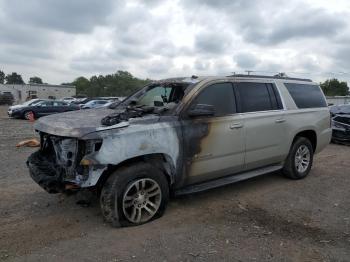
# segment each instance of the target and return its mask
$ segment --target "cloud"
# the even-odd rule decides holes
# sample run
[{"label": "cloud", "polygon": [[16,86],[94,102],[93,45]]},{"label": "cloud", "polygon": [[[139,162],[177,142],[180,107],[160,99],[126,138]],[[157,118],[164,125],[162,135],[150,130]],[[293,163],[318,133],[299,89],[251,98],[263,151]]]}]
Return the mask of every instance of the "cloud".
[{"label": "cloud", "polygon": [[95,26],[106,24],[106,19],[111,13],[113,9],[113,0],[102,0],[98,1],[92,0],[58,0],[30,0],[26,1],[16,0],[5,1],[3,5],[4,11],[9,18],[13,21],[21,21],[21,23],[28,24],[40,28],[44,28],[72,33],[87,33],[92,31]]},{"label": "cloud", "polygon": [[[190,9],[198,10],[208,16],[215,17],[219,22],[225,20],[226,27],[230,26],[231,30],[236,30],[247,42],[259,45],[269,45],[278,44],[293,39],[322,37],[325,38],[334,36],[344,28],[347,24],[343,14],[339,13],[331,12],[324,8],[317,8],[304,2],[298,0],[290,1],[290,3],[273,0],[269,1],[247,0],[237,0],[233,1],[227,0],[220,0],[216,1],[206,0],[203,1],[197,0],[181,2]],[[206,26],[208,30],[216,22],[211,19]]]},{"label": "cloud", "polygon": [[[334,60],[333,59],[334,64],[334,68],[338,68],[339,70],[337,71],[342,71],[349,72],[350,64],[350,46],[346,45],[347,46],[342,46],[337,48],[337,49],[333,54],[332,56]],[[332,70],[333,72],[337,70]]]},{"label": "cloud", "polygon": [[268,73],[279,72],[309,73],[319,77],[324,72],[348,71],[349,65],[350,23],[347,18],[350,13],[350,6],[346,0],[338,0],[336,5],[323,0],[262,1],[258,0],[179,0],[175,1],[169,0],[98,0],[26,0],[0,0],[0,62],[5,72],[16,71],[27,77],[38,75],[52,83],[68,82],[81,75],[85,75],[113,73],[118,70],[127,70],[139,77],[148,77],[157,79],[175,76],[198,74],[212,75],[217,74],[224,75],[249,69]]},{"label": "cloud", "polygon": [[224,52],[227,51],[227,50],[231,43],[231,38],[227,35],[221,33],[213,32],[201,32],[203,33],[198,33],[195,38],[195,47],[196,51],[205,53],[214,54],[219,54]]},{"label": "cloud", "polygon": [[196,70],[201,71],[208,71],[211,67],[211,62],[209,61],[202,61],[198,59],[195,62],[194,67]]},{"label": "cloud", "polygon": [[[329,13],[325,10],[309,8],[305,10],[296,8],[298,9],[289,10],[279,15],[269,23],[270,22],[265,22],[253,25],[245,30],[244,36],[249,42],[253,42],[257,44],[269,45],[270,44],[278,44],[293,39],[308,38],[312,39],[317,38],[327,38],[336,36],[341,29],[345,27],[346,23],[341,18]],[[267,17],[265,21],[268,21]]]},{"label": "cloud", "polygon": [[168,73],[170,69],[171,69],[173,65],[171,60],[162,59],[162,60],[157,59],[149,61],[146,65],[147,71],[150,75],[155,76],[162,74]]},{"label": "cloud", "polygon": [[254,69],[259,62],[260,62],[258,58],[253,54],[248,52],[240,52],[236,54],[233,59],[240,68],[245,69]]}]

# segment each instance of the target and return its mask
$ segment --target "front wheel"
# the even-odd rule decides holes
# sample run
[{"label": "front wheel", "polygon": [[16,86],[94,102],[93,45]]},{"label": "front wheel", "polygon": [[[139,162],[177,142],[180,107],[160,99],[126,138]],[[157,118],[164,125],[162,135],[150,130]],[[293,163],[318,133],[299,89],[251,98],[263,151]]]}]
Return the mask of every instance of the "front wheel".
[{"label": "front wheel", "polygon": [[313,148],[310,140],[304,137],[297,137],[297,138],[292,145],[284,166],[282,171],[285,176],[292,179],[301,179],[307,176],[311,169],[313,161]]},{"label": "front wheel", "polygon": [[164,213],[169,197],[169,186],[166,177],[162,171],[147,163],[137,163],[126,167],[122,167],[116,170],[107,180],[101,191],[100,202],[102,214],[105,220],[110,223],[115,227],[139,225],[160,217]]},{"label": "front wheel", "polygon": [[26,111],[24,114],[24,118],[27,120],[35,119],[35,116],[33,111]]}]

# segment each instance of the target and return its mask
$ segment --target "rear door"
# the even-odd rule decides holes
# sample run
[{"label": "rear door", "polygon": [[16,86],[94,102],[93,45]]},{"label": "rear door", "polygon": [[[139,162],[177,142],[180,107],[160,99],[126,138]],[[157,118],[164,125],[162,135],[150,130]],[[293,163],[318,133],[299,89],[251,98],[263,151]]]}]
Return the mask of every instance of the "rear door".
[{"label": "rear door", "polygon": [[186,179],[185,184],[194,183],[231,174],[242,170],[244,162],[244,135],[243,126],[240,115],[236,111],[236,105],[234,92],[232,83],[228,83],[224,82],[211,84],[203,88],[198,92],[187,110],[189,110],[196,105],[212,105],[215,109],[215,114],[211,116],[207,116],[187,117],[185,111],[185,118],[182,122],[183,138],[183,149],[186,168]]},{"label": "rear door", "polygon": [[270,82],[263,83],[259,82],[242,82],[235,83],[235,87],[237,95],[238,109],[241,114],[245,132],[245,169],[248,170],[276,163],[284,160],[285,156],[285,149],[284,144],[287,140],[286,124],[282,102],[278,91],[274,83]]},{"label": "rear door", "polygon": [[48,115],[52,113],[53,103],[52,101],[41,101],[43,102],[39,102],[39,104],[35,106],[37,116],[43,116]]},{"label": "rear door", "polygon": [[69,109],[69,107],[67,103],[62,101],[54,101],[53,103],[54,109],[53,108],[54,112],[54,113],[58,113],[68,111]]}]

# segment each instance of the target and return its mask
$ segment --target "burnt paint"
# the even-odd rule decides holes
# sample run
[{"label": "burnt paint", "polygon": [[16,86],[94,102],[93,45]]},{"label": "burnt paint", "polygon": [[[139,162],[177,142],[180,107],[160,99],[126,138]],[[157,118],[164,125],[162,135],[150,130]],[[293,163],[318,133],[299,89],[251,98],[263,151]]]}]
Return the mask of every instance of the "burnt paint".
[{"label": "burnt paint", "polygon": [[[210,128],[210,125],[206,119],[193,119],[185,117],[182,121],[178,115],[175,116],[164,116],[152,117],[148,119],[143,117],[133,119],[133,122],[139,124],[151,124],[155,122],[164,122],[171,123],[177,134],[179,143],[179,154],[176,160],[175,175],[174,173],[175,181],[174,188],[179,188],[187,185],[188,183],[194,156],[201,152],[201,144],[204,138],[208,136]],[[55,135],[71,137],[76,137],[81,139],[102,138],[101,133],[107,133],[113,136],[118,130],[113,129],[96,132],[96,127],[98,127],[102,118],[113,113],[123,112],[125,109],[117,108],[113,110],[109,109],[100,109],[86,110],[72,113],[60,114],[59,122],[55,116],[46,117],[36,124],[36,129]],[[190,86],[190,90],[186,90],[185,101],[183,101],[179,104],[187,104],[189,98],[188,93],[193,90],[196,84]],[[127,128],[132,128],[131,126]]]},{"label": "burnt paint", "polygon": [[178,163],[178,166],[181,167],[181,175],[179,181],[177,181],[177,188],[180,188],[189,184],[191,171],[191,167],[193,162],[194,156],[200,154],[202,149],[201,146],[203,139],[209,135],[210,131],[210,126],[207,120],[203,119],[196,119],[196,120],[188,118],[180,121],[181,127],[182,139],[180,140],[182,144],[180,146],[182,154],[181,155],[181,163]]}]

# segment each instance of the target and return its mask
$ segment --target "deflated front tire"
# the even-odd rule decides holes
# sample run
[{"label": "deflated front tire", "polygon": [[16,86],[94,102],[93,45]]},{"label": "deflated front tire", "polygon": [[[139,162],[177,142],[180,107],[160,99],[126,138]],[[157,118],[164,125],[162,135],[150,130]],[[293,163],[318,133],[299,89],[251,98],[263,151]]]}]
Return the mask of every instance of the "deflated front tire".
[{"label": "deflated front tire", "polygon": [[102,214],[106,222],[110,223],[115,227],[140,225],[162,216],[166,208],[169,198],[169,187],[167,179],[162,171],[147,163],[137,163],[129,166],[124,166],[116,170],[107,180],[103,187],[100,197],[100,202]]}]

